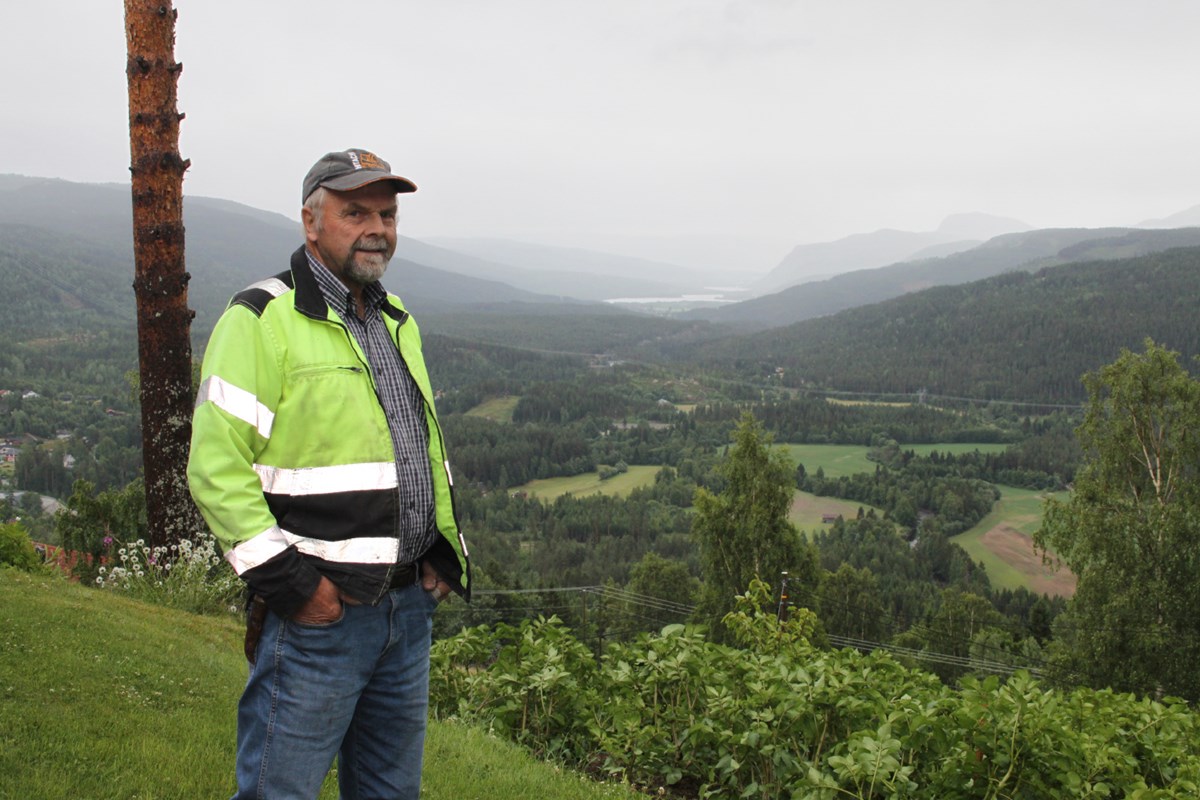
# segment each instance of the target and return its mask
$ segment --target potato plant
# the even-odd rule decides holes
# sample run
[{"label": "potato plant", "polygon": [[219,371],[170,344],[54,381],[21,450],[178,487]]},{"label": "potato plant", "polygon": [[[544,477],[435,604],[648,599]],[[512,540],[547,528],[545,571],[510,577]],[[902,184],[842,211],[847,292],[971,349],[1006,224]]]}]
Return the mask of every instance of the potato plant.
[{"label": "potato plant", "polygon": [[1006,680],[967,678],[951,689],[930,674],[905,667],[886,654],[815,649],[798,628],[772,631],[776,619],[750,598],[742,598],[740,648],[711,643],[699,629],[676,625],[629,643],[613,644],[598,659],[555,618],[531,620],[516,626],[471,629],[435,645],[430,702],[435,715],[480,721],[535,750],[586,770],[687,797],[706,798],[1084,798],[1191,798],[1200,793],[1200,730],[1195,712],[1179,699],[1158,701],[1105,690],[1053,691],[1023,672]]}]

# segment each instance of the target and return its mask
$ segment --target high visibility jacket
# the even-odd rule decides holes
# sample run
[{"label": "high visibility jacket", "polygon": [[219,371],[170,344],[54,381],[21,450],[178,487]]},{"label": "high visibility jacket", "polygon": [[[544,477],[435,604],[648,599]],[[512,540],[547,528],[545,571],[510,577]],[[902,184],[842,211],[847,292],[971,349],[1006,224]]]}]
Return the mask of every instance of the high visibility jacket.
[{"label": "high visibility jacket", "polygon": [[[194,418],[188,474],[193,497],[235,571],[279,614],[290,615],[312,595],[323,574],[360,602],[376,602],[386,593],[397,566],[400,497],[393,444],[365,354],[338,316],[326,303],[301,247],[291,258],[291,269],[237,293],[215,327],[204,358]],[[382,308],[384,322],[425,402],[437,537],[424,557],[460,595],[469,596],[469,555],[455,517],[449,468],[415,322],[391,294]]]}]

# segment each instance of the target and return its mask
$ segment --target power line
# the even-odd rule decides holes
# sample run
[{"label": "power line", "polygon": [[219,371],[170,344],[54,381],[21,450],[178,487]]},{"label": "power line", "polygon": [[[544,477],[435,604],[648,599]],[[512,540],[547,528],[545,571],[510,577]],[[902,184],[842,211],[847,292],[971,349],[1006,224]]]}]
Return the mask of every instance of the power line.
[{"label": "power line", "polygon": [[[987,405],[1000,405],[1016,407],[1045,408],[1068,410],[1082,410],[1087,407],[1082,404],[1069,404],[1029,400],[1009,400],[994,398],[967,397],[919,392],[862,392],[846,390],[822,389],[806,387],[772,386],[768,384],[707,374],[706,379],[714,382],[763,390],[781,388],[797,393],[817,395],[824,397],[901,398],[916,399],[919,406],[926,400],[942,400]],[[446,338],[469,344],[496,346],[508,349],[547,355],[566,356],[585,359],[595,358],[597,354],[555,350],[512,344],[497,345],[493,342],[489,342],[442,334]],[[621,363],[642,367],[663,368],[663,364],[625,357]]]},{"label": "power line", "polygon": [[[827,634],[827,638],[833,645],[865,651],[882,650],[897,655],[927,662],[1007,675],[1023,669],[1036,676],[1041,676],[1043,671],[1040,667],[1016,665],[970,656],[961,656],[933,651],[916,649],[858,638]],[[695,611],[693,606],[637,593],[611,586],[592,585],[543,589],[479,590],[475,594],[495,596],[549,593],[568,593],[591,594],[630,605],[689,616]],[[663,621],[658,617],[628,612],[631,616],[658,623]],[[506,613],[497,616],[514,616],[518,613],[528,614],[531,610],[508,609]],[[978,642],[976,646],[1004,653],[1008,651]],[[544,607],[536,610],[540,613],[550,609]],[[620,633],[609,631],[614,637]],[[470,609],[462,609],[465,614]]]}]

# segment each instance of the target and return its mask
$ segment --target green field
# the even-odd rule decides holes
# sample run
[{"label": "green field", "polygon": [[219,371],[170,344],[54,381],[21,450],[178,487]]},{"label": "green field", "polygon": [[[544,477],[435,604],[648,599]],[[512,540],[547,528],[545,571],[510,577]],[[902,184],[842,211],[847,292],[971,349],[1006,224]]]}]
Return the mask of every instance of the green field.
[{"label": "green field", "polygon": [[[784,449],[796,464],[802,463],[810,474],[821,468],[826,476],[832,478],[848,476],[863,472],[874,472],[876,464],[867,458],[868,447],[859,445],[799,444],[783,444],[778,446]],[[1000,453],[1007,448],[1007,444],[991,443],[942,443],[938,444],[901,444],[901,450],[910,450],[920,456],[926,456],[933,451],[958,455],[978,450],[984,453]]]},{"label": "green field", "polygon": [[870,406],[893,407],[911,407],[913,402],[858,400],[844,399],[832,397],[825,397],[826,402],[832,405],[853,406]]},{"label": "green field", "polygon": [[985,564],[992,587],[1014,589],[1023,586],[1035,592],[1068,596],[1073,593],[1074,580],[1065,570],[1057,572],[1042,563],[1041,556],[1034,551],[1030,538],[1041,524],[1043,505],[1047,497],[1065,498],[1066,492],[1049,493],[1000,485],[1001,497],[989,514],[974,527],[953,539],[975,560]]},{"label": "green field", "polygon": [[[789,512],[788,519],[802,531],[813,531],[829,525],[821,520],[825,514],[834,514],[849,520],[857,517],[858,509],[862,508],[865,512],[873,508],[869,505],[830,497],[822,497],[802,491],[796,491]],[[882,510],[875,508],[877,515],[882,516]]]},{"label": "green field", "polygon": [[626,497],[633,489],[653,484],[656,475],[662,467],[656,466],[630,466],[626,472],[606,480],[600,480],[598,472],[591,472],[569,477],[536,480],[520,486],[511,488],[513,492],[523,492],[543,500],[551,501],[562,495],[584,496],[598,494],[620,497]]},{"label": "green field", "polygon": [[907,451],[912,450],[917,456],[927,456],[934,451],[944,454],[950,454],[959,455],[976,451],[983,453],[1003,453],[1010,445],[1003,443],[941,443],[939,444],[921,444],[901,445],[901,450]]},{"label": "green field", "polygon": [[793,462],[797,464],[803,464],[808,473],[815,473],[818,468],[822,469],[826,477],[842,477],[864,472],[874,472],[875,464],[867,459],[867,447],[854,445],[794,444],[777,445],[786,451]]},{"label": "green field", "polygon": [[466,412],[467,416],[481,417],[498,422],[511,422],[515,408],[520,398],[514,395],[507,395],[496,398],[492,398],[483,402]]}]

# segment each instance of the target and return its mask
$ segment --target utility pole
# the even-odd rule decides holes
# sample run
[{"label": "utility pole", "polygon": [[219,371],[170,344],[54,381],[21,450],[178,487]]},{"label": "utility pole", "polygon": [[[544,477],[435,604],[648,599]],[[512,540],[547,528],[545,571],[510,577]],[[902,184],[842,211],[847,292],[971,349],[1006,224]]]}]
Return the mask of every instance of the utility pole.
[{"label": "utility pole", "polygon": [[787,591],[788,571],[781,571],[781,580],[780,597],[777,612],[777,620],[782,623],[784,619],[784,611],[787,605],[788,596]]},{"label": "utility pole", "polygon": [[177,14],[170,0],[124,0],[125,13],[135,269],[134,287],[137,307],[143,460],[150,541],[152,546],[168,545],[188,537],[198,529],[198,515],[187,488],[186,465],[190,443],[192,402],[190,324],[193,315],[187,305],[187,273],[184,268],[182,177],[189,165],[178,153],[179,124],[184,115],[177,113],[176,86],[183,65],[174,61],[175,21]]}]

